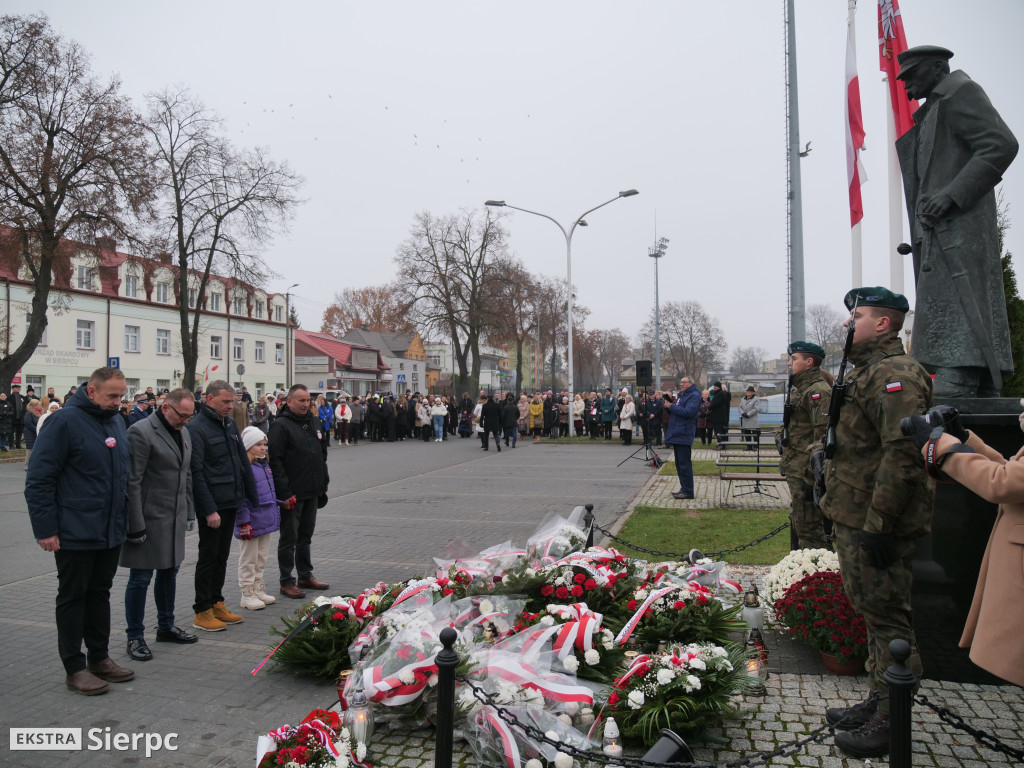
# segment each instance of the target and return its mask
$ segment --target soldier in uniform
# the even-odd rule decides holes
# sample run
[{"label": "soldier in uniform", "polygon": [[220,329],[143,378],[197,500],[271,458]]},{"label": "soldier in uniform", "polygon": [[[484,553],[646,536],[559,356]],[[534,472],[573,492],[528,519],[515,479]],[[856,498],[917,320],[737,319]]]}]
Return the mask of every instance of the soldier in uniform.
[{"label": "soldier in uniform", "polygon": [[792,499],[790,518],[792,528],[800,548],[831,548],[824,526],[824,518],[813,496],[814,477],[810,462],[811,453],[820,448],[827,428],[831,386],[830,376],[819,367],[826,353],[819,345],[804,341],[794,341],[787,349],[790,359],[788,364],[791,373],[787,441],[782,450],[780,469],[786,476]]},{"label": "soldier in uniform", "polygon": [[821,501],[823,513],[834,522],[835,546],[846,591],[854,608],[863,615],[867,626],[869,688],[872,695],[854,707],[829,709],[825,715],[831,724],[842,723],[834,742],[845,752],[858,758],[886,755],[889,743],[888,690],[882,674],[892,662],[887,645],[896,638],[906,639],[912,647],[908,667],[920,678],[923,670],[912,627],[911,603],[912,563],[916,539],[930,531],[933,490],[920,452],[900,428],[901,418],[925,412],[932,404],[932,381],[922,365],[906,354],[899,337],[909,305],[906,298],[881,287],[867,287],[850,290],[844,300],[855,324],[850,361],[855,367],[848,377],[846,393],[837,427],[835,453],[825,466],[825,494]]}]

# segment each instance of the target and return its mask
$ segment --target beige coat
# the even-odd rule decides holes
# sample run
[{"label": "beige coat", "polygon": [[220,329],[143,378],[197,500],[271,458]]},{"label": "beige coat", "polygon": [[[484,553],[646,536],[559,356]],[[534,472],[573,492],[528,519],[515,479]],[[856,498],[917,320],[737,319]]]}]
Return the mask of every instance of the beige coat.
[{"label": "beige coat", "polygon": [[977,454],[951,454],[941,468],[951,477],[990,502],[999,504],[999,509],[981,566],[977,585],[960,646],[971,648],[970,657],[974,663],[999,677],[1018,685],[1024,685],[1024,554],[1024,447],[1009,461],[970,432],[967,443]]}]

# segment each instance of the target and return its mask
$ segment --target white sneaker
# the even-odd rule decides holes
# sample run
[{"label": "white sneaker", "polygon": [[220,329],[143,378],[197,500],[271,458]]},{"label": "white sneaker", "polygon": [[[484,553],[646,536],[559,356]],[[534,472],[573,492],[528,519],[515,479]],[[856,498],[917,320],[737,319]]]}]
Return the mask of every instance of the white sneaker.
[{"label": "white sneaker", "polygon": [[256,597],[254,593],[255,589],[254,585],[248,585],[241,588],[242,597],[240,603],[241,607],[250,610],[261,610],[267,606],[263,601]]}]

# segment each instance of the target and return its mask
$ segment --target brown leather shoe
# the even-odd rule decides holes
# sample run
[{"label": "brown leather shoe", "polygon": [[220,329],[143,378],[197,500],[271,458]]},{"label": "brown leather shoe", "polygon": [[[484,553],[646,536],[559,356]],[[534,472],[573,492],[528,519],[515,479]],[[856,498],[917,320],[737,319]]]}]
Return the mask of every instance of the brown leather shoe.
[{"label": "brown leather shoe", "polygon": [[88,670],[84,669],[77,672],[66,677],[66,684],[67,688],[80,694],[88,696],[103,694],[109,690],[109,684],[98,678]]},{"label": "brown leather shoe", "polygon": [[294,599],[301,599],[306,597],[306,593],[294,584],[285,584],[280,586],[280,593],[285,596]]},{"label": "brown leather shoe", "polygon": [[88,671],[97,677],[108,682],[112,682],[117,683],[129,681],[135,678],[135,674],[133,671],[118,665],[109,658],[99,662],[88,665]]},{"label": "brown leather shoe", "polygon": [[306,589],[321,590],[325,590],[329,589],[329,584],[319,581],[315,577],[310,577],[306,579],[298,579],[298,586]]}]

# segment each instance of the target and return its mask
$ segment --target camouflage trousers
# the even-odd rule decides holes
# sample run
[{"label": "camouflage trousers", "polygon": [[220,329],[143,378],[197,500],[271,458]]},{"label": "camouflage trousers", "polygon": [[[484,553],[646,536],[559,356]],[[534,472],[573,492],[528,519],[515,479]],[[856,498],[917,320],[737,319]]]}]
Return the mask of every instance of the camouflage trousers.
[{"label": "camouflage trousers", "polygon": [[801,549],[831,548],[823,526],[824,519],[821,511],[813,499],[813,489],[798,478],[787,477],[787,481],[791,494],[792,502],[789,518]]},{"label": "camouflage trousers", "polygon": [[911,600],[912,572],[911,560],[915,551],[915,542],[911,539],[895,539],[897,559],[888,569],[878,569],[865,562],[864,555],[859,545],[860,530],[834,523],[835,546],[846,592],[855,610],[862,614],[866,622],[869,656],[866,664],[870,691],[879,693],[882,698],[879,703],[879,711],[888,714],[888,687],[883,678],[886,668],[893,663],[888,647],[891,640],[904,639],[910,643],[911,654],[907,664],[920,681],[923,669],[912,626]]}]

